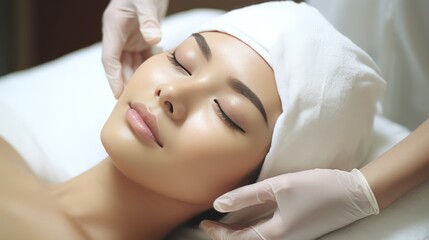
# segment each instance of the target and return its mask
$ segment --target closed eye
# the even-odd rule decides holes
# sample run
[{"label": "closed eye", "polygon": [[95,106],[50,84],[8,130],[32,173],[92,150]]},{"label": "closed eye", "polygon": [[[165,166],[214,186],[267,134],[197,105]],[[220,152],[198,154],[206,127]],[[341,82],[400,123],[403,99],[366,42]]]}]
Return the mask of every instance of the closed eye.
[{"label": "closed eye", "polygon": [[171,64],[180,72],[188,74],[190,77],[192,74],[177,60],[175,51],[174,51],[167,53],[167,57]]},{"label": "closed eye", "polygon": [[217,107],[216,112],[217,114],[225,124],[230,127],[243,133],[247,133],[239,126],[229,117],[228,116],[223,110],[220,105],[218,101],[215,98],[214,102],[216,103]]}]

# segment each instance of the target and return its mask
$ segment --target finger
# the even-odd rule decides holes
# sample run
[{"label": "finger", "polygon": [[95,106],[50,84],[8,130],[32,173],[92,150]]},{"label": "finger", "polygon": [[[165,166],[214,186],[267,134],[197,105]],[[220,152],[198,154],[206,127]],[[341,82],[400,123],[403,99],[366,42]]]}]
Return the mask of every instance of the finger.
[{"label": "finger", "polygon": [[141,1],[135,1],[135,5],[137,13],[139,24],[140,31],[145,41],[150,45],[154,45],[161,41],[161,32],[159,20],[162,16],[158,16],[158,12],[156,4],[149,1],[145,2]]},{"label": "finger", "polygon": [[123,78],[121,74],[121,70],[122,68],[119,59],[118,59],[114,56],[107,57],[103,51],[103,55],[102,59],[103,65],[106,75],[107,78],[112,91],[116,99],[118,99],[123,89]]},{"label": "finger", "polygon": [[125,20],[109,5],[109,6],[103,14],[103,25],[102,30],[103,34],[102,39],[102,60],[103,66],[111,88],[116,98],[118,98],[122,91],[123,87],[123,80],[121,74],[121,66],[120,59],[121,55],[126,39],[123,35],[124,34],[122,30],[124,25],[127,24]]},{"label": "finger", "polygon": [[216,240],[259,240],[263,239],[251,228],[237,229],[232,228],[224,224],[206,220],[205,220],[200,223],[200,227],[206,234],[210,236],[211,239]]},{"label": "finger", "polygon": [[228,212],[235,211],[251,206],[263,203],[267,201],[274,201],[275,197],[270,182],[266,180],[250,185],[244,186],[229,192],[223,195],[216,199],[213,205],[216,210],[222,212]]},{"label": "finger", "polygon": [[128,52],[124,52],[122,55],[121,59],[122,67],[122,77],[124,85],[124,86],[126,85],[133,74],[134,71],[133,66],[133,55],[135,54]]},{"label": "finger", "polygon": [[115,71],[115,73],[114,75],[106,74],[109,82],[109,85],[114,95],[115,99],[119,99],[119,98],[123,91],[124,87],[123,77],[122,77],[120,67],[119,70]]}]

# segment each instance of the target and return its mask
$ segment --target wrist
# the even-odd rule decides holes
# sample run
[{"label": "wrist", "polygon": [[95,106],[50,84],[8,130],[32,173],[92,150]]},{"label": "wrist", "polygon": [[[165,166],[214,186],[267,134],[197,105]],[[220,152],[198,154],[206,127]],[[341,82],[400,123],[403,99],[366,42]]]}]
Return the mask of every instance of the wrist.
[{"label": "wrist", "polygon": [[376,198],[368,182],[363,174],[357,169],[354,169],[350,172],[358,183],[367,199],[372,209],[372,214],[377,215],[379,212],[379,206]]}]

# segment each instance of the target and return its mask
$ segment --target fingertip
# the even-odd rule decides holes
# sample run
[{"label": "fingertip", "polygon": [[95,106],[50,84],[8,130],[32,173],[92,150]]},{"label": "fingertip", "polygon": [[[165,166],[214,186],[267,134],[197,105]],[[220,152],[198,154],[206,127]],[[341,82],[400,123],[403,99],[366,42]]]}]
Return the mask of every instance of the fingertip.
[{"label": "fingertip", "polygon": [[141,30],[141,32],[145,41],[150,45],[154,45],[160,42],[161,40],[161,34],[162,36],[160,29],[159,29],[155,27],[143,27]]},{"label": "fingertip", "polygon": [[216,211],[224,213],[229,212],[229,210],[228,210],[231,205],[231,199],[227,198],[217,198],[213,204],[213,206]]},{"label": "fingertip", "polygon": [[213,206],[217,211],[225,213],[228,212],[236,211],[242,209],[242,204],[243,200],[241,188],[239,188],[225,194],[219,197],[214,201]]},{"label": "fingertip", "polygon": [[116,92],[114,91],[113,93],[116,100],[118,100],[120,96],[120,94],[117,90]]},{"label": "fingertip", "polygon": [[114,94],[117,101],[119,99],[123,91],[123,85],[120,85],[122,86],[119,86],[114,90]]},{"label": "fingertip", "polygon": [[123,82],[123,78],[121,74],[121,71],[115,71],[115,74],[111,75],[108,74],[107,76],[109,83],[111,89],[114,96],[117,101],[122,93],[124,86]]},{"label": "fingertip", "polygon": [[207,228],[207,221],[209,220],[202,220],[199,225],[200,228],[203,229]]},{"label": "fingertip", "polygon": [[109,84],[111,85],[111,89],[114,96],[116,100],[118,100],[122,92],[122,88],[120,86],[113,84]]},{"label": "fingertip", "polygon": [[214,225],[215,224],[208,220],[204,220],[200,222],[199,227],[201,229],[205,232],[207,233],[211,230]]},{"label": "fingertip", "polygon": [[142,34],[145,41],[150,45],[154,45],[160,42],[162,34],[160,29],[157,27],[152,25],[155,25],[153,24],[145,24],[140,30],[140,31]]}]

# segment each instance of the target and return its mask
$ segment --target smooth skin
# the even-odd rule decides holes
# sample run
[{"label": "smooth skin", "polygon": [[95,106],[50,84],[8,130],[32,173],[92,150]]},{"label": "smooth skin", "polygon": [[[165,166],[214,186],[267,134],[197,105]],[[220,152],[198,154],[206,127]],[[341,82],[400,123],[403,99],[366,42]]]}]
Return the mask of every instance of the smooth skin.
[{"label": "smooth skin", "polygon": [[[104,239],[163,239],[169,231],[196,215],[210,208],[215,198],[228,191],[245,184],[251,171],[259,167],[270,145],[274,124],[281,111],[281,107],[272,70],[264,60],[249,47],[237,39],[223,33],[209,32],[200,35],[210,48],[211,57],[205,57],[195,37],[188,38],[175,51],[175,56],[181,67],[173,64],[170,53],[155,55],[140,66],[126,87],[102,130],[101,138],[109,157],[94,167],[68,182],[53,185],[43,182],[35,177],[14,150],[5,141],[1,141],[0,182],[0,232],[9,239]],[[162,147],[146,139],[139,138],[126,116],[130,108],[130,102],[144,103],[156,119]],[[266,118],[251,100],[230,85],[231,79],[239,80],[256,95],[266,112]],[[220,114],[219,107],[244,132],[227,122]]]},{"label": "smooth skin", "polygon": [[396,200],[421,183],[429,179],[429,119],[423,123],[407,137],[397,145],[382,155],[378,158],[362,168],[361,171],[367,180],[377,200],[380,209],[386,208]]}]

